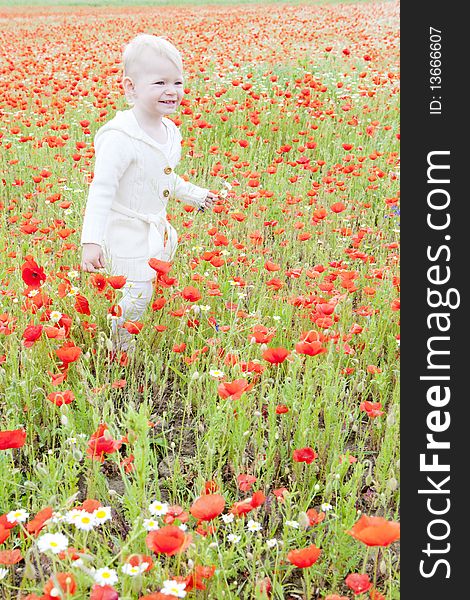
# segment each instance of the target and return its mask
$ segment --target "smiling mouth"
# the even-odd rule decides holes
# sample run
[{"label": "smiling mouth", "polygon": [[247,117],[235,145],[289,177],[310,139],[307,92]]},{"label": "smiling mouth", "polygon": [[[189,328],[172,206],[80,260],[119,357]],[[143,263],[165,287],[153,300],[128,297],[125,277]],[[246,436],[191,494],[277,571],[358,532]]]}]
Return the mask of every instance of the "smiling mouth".
[{"label": "smiling mouth", "polygon": [[170,100],[166,101],[160,101],[161,103],[170,104],[176,104],[176,100]]}]

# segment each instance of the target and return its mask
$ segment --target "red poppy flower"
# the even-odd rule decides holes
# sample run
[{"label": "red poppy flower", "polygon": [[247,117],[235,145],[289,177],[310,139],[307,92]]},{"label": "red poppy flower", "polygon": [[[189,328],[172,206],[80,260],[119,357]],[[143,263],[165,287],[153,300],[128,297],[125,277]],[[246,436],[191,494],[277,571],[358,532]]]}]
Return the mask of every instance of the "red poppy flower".
[{"label": "red poppy flower", "polygon": [[51,379],[51,382],[53,386],[57,386],[63,383],[67,378],[67,371],[62,372],[64,373],[55,374],[49,371],[47,371]]},{"label": "red poppy flower", "polygon": [[89,308],[89,303],[86,297],[81,294],[76,294],[74,307],[76,311],[80,314],[91,315],[90,306]]},{"label": "red poppy flower", "polygon": [[36,535],[39,533],[46,523],[46,521],[52,517],[52,506],[47,506],[39,511],[31,520],[26,523],[26,531],[32,535]]},{"label": "red poppy flower", "polygon": [[189,545],[192,538],[190,535],[186,535],[179,527],[172,525],[166,525],[157,530],[151,531],[146,537],[146,546],[157,554],[163,554],[170,556],[183,552]]},{"label": "red poppy flower", "polygon": [[375,402],[365,401],[360,403],[360,410],[367,413],[370,418],[374,418],[382,415],[385,413],[381,410],[382,406],[380,402]]},{"label": "red poppy flower", "polygon": [[42,282],[46,280],[46,275],[41,267],[38,266],[33,257],[28,255],[25,259],[25,262],[22,266],[22,278],[25,283],[32,288],[38,288],[41,286]]},{"label": "red poppy flower", "polygon": [[246,379],[238,379],[231,382],[223,382],[218,385],[217,390],[221,398],[225,399],[236,400],[240,398],[244,392],[249,390],[252,386],[248,383]]},{"label": "red poppy flower", "polygon": [[119,600],[119,595],[117,591],[113,587],[108,585],[104,585],[94,584],[91,589],[90,597],[89,600]]},{"label": "red poppy flower", "polygon": [[191,515],[200,521],[209,521],[215,518],[221,514],[225,507],[225,500],[223,496],[219,494],[208,494],[199,497],[195,500],[190,509]]},{"label": "red poppy flower", "polygon": [[6,529],[12,529],[17,525],[17,521],[15,520],[11,523],[7,518],[7,513],[0,515],[0,526],[2,526]]},{"label": "red poppy flower", "polygon": [[92,435],[88,443],[87,451],[87,455],[89,458],[103,462],[104,458],[104,454],[108,454],[116,452],[121,446],[123,442],[116,440],[114,440],[109,432],[106,424],[100,424],[97,430]]},{"label": "red poppy flower", "polygon": [[346,207],[342,202],[339,202],[335,203],[330,207],[333,212],[338,213],[339,213],[345,210],[346,208]]},{"label": "red poppy flower", "polygon": [[55,350],[55,352],[59,359],[63,363],[67,365],[70,363],[75,362],[79,358],[83,351],[80,348],[75,346],[73,342],[70,341],[65,343],[62,347]]},{"label": "red poppy flower", "polygon": [[129,334],[135,335],[139,334],[142,329],[144,325],[142,322],[134,321],[125,321],[122,326],[125,330],[126,329]]},{"label": "red poppy flower", "polygon": [[187,286],[182,290],[181,295],[184,299],[189,301],[192,302],[196,302],[201,299],[202,296],[200,291],[196,288],[192,286]]},{"label": "red poppy flower", "polygon": [[80,506],[79,504],[76,508],[79,510],[82,510],[88,512],[88,513],[92,513],[96,510],[102,507],[102,504],[97,500],[91,498],[87,498]]},{"label": "red poppy flower", "polygon": [[90,277],[89,282],[90,280],[91,285],[100,293],[104,292],[107,286],[107,280],[105,276],[101,273],[93,273]]},{"label": "red poppy flower", "polygon": [[287,488],[283,487],[272,490],[274,491],[273,492],[273,493],[280,502],[284,502],[285,498],[285,496],[289,493]]},{"label": "red poppy flower", "polygon": [[313,565],[318,559],[321,553],[321,549],[313,545],[307,547],[302,549],[296,549],[292,550],[288,553],[287,558],[292,564],[299,568],[307,568]]},{"label": "red poppy flower", "polygon": [[376,589],[375,588],[371,588],[369,592],[370,599],[373,600],[386,600],[386,597],[382,594]]},{"label": "red poppy flower", "polygon": [[22,429],[16,430],[8,430],[0,431],[0,450],[3,450],[11,448],[19,448],[23,446],[25,442],[26,438],[26,431]]},{"label": "red poppy flower", "polygon": [[0,551],[0,565],[11,565],[16,564],[24,559],[19,549],[14,550],[10,550]]},{"label": "red poppy flower", "polygon": [[253,483],[257,481],[257,478],[253,476],[244,474],[240,474],[237,478],[238,485],[240,490],[244,492],[248,492],[251,488],[253,484]]},{"label": "red poppy flower", "polygon": [[303,341],[296,344],[295,349],[298,354],[303,354],[311,356],[314,356],[325,353],[327,352],[327,348],[324,347],[320,341],[309,342]]},{"label": "red poppy flower", "polygon": [[293,460],[296,462],[304,462],[310,465],[318,455],[313,449],[309,447],[304,448],[298,449],[293,451]]},{"label": "red poppy flower", "polygon": [[41,336],[43,329],[43,325],[28,325],[24,331],[22,337],[24,339],[24,343],[25,347],[31,347]]},{"label": "red poppy flower", "polygon": [[209,480],[205,482],[204,487],[204,494],[212,494],[218,491],[219,487],[217,483],[213,480]]},{"label": "red poppy flower", "polygon": [[109,276],[107,279],[108,284],[114,289],[121,289],[126,283],[126,277],[122,276]]},{"label": "red poppy flower", "polygon": [[185,523],[189,520],[189,516],[188,512],[184,511],[182,507],[177,505],[173,505],[168,507],[167,512],[162,519],[165,524],[172,524],[176,519],[181,523]]},{"label": "red poppy flower", "polygon": [[265,502],[266,498],[265,494],[261,491],[256,491],[252,497],[239,502],[235,502],[230,509],[230,513],[238,516],[247,514],[256,508],[260,506]]},{"label": "red poppy flower", "polygon": [[346,577],[345,581],[347,585],[355,594],[359,594],[363,593],[367,591],[371,588],[371,583],[367,574],[351,574]]},{"label": "red poppy flower", "polygon": [[148,262],[149,266],[156,271],[157,275],[159,276],[168,274],[172,266],[172,263],[164,261],[159,260],[155,258],[151,258]]},{"label": "red poppy flower", "polygon": [[370,517],[363,514],[351,529],[347,533],[368,546],[387,546],[400,538],[400,526],[399,522],[389,521],[381,517]]},{"label": "red poppy flower", "polygon": [[48,394],[47,399],[56,405],[61,406],[65,404],[70,404],[75,398],[73,391],[68,390],[61,392],[52,392]]},{"label": "red poppy flower", "polygon": [[44,593],[43,600],[56,600],[58,595],[56,586],[58,585],[61,591],[71,596],[75,593],[76,589],[76,584],[74,577],[72,573],[56,573],[54,576],[54,580],[51,578],[46,584],[43,589]]},{"label": "red poppy flower", "polygon": [[265,343],[269,343],[275,335],[275,329],[266,327],[261,325],[255,325],[252,329],[252,333],[248,334],[248,338],[250,342],[255,342],[259,344]]},{"label": "red poppy flower", "polygon": [[314,508],[311,508],[306,511],[307,516],[309,520],[309,526],[313,526],[321,522],[325,519],[325,513],[323,512],[318,513]]},{"label": "red poppy flower", "polygon": [[193,589],[205,590],[206,586],[203,580],[206,579],[210,579],[214,575],[216,568],[215,566],[209,566],[197,565],[192,573],[191,572],[185,580],[186,585],[185,590],[187,592]]},{"label": "red poppy flower", "polygon": [[2,544],[7,540],[10,535],[10,529],[5,527],[4,525],[0,523],[0,544]]},{"label": "red poppy flower", "polygon": [[272,364],[279,364],[283,362],[289,356],[290,352],[286,349],[282,347],[276,348],[269,348],[263,352],[262,357],[264,359]]},{"label": "red poppy flower", "polygon": [[260,506],[266,501],[266,497],[264,493],[260,490],[259,490],[255,492],[251,498],[250,502],[253,508],[256,508]]},{"label": "red poppy flower", "polygon": [[272,272],[280,270],[280,265],[275,263],[271,261],[267,261],[264,266],[267,271]]}]

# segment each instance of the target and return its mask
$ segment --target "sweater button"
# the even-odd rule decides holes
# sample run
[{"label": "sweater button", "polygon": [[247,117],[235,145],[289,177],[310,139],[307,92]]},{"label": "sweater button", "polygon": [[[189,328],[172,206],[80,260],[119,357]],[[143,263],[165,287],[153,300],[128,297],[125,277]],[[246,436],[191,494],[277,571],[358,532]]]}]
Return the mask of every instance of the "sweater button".
[{"label": "sweater button", "polygon": [[171,174],[172,170],[172,168],[168,166],[164,169],[164,173],[168,175],[169,174]]},{"label": "sweater button", "polygon": [[170,192],[168,189],[164,189],[163,191],[163,195],[164,197],[168,197],[170,193]]}]

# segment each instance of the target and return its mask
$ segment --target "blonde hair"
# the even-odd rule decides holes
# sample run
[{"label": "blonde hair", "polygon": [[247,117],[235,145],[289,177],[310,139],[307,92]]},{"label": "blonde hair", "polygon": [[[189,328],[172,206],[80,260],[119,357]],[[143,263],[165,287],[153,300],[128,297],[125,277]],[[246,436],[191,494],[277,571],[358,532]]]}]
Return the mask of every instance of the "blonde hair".
[{"label": "blonde hair", "polygon": [[182,73],[183,69],[183,64],[181,54],[174,45],[163,36],[158,36],[142,33],[136,36],[125,46],[122,57],[123,63],[123,78],[130,75],[138,62],[141,55],[145,49],[149,49],[153,50],[159,55],[168,58]]}]

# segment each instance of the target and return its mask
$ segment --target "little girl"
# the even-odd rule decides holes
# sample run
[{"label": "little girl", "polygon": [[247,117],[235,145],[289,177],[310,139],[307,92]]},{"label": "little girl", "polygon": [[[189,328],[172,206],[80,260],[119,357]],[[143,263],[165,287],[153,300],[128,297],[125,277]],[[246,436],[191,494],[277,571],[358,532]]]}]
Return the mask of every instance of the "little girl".
[{"label": "little girl", "polygon": [[95,149],[95,162],[94,177],[89,189],[81,236],[82,252],[81,269],[90,273],[105,267],[112,275],[124,275],[127,280],[119,306],[123,309],[121,317],[113,322],[113,349],[127,350],[132,336],[121,325],[127,320],[139,320],[151,300],[155,275],[148,262],[151,257],[166,261],[173,260],[178,242],[177,234],[166,218],[166,209],[169,198],[174,196],[203,210],[212,206],[217,195],[182,179],[173,171],[181,158],[181,135],[178,128],[166,115],[174,113],[180,104],[184,93],[182,59],[177,49],[164,38],[140,33],[126,47],[123,54],[124,72],[122,83],[128,102],[133,105],[132,109],[117,112],[115,117],[98,130],[94,139]]}]

